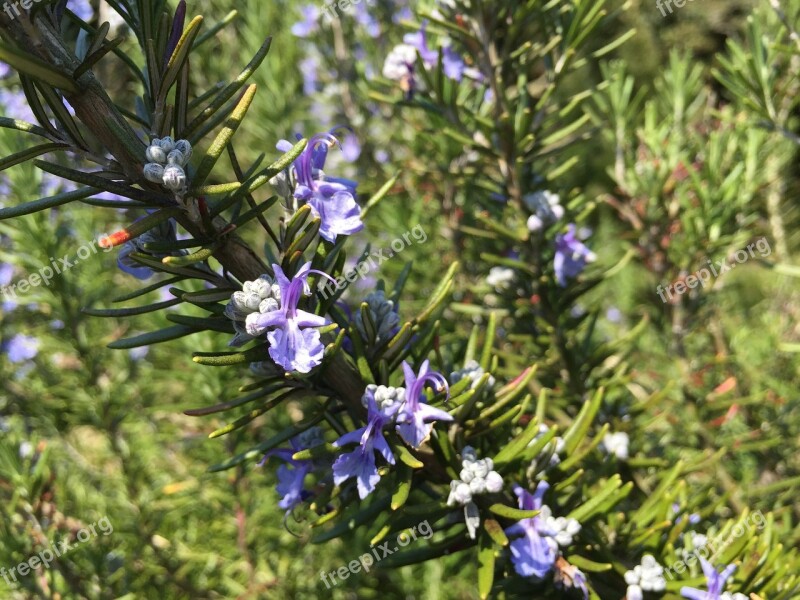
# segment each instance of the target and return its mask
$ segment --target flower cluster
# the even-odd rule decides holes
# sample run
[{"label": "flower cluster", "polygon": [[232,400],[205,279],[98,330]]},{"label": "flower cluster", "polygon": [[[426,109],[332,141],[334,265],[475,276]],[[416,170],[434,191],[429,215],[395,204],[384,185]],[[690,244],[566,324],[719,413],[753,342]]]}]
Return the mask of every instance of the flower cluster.
[{"label": "flower cluster", "polygon": [[[438,65],[440,50],[429,48],[426,29],[427,22],[423,21],[419,31],[404,35],[403,43],[395,46],[387,56],[383,68],[383,75],[388,79],[402,82],[404,89],[410,98],[416,88],[415,65],[418,54],[426,70]],[[467,67],[463,59],[455,52],[450,44],[445,43],[441,48],[442,69],[445,76],[456,81],[461,81],[465,74],[480,80],[480,73]]]},{"label": "flower cluster", "polygon": [[495,266],[490,269],[486,279],[487,284],[499,291],[503,291],[509,288],[515,278],[515,274],[514,270],[508,267]]},{"label": "flower cluster", "polygon": [[17,334],[0,344],[0,352],[6,354],[10,362],[15,363],[27,362],[35,358],[38,353],[39,347],[39,340],[33,337],[22,334]]},{"label": "flower cluster", "polygon": [[[323,172],[329,148],[340,143],[332,133],[328,132],[312,136],[303,152],[294,162],[291,168],[274,177],[272,182],[284,197],[291,196],[309,205],[313,216],[321,221],[319,235],[328,242],[335,242],[338,235],[351,235],[362,230],[364,226],[361,220],[361,209],[355,198],[357,182],[342,178],[332,177]],[[280,151],[286,152],[292,148],[292,144],[286,140],[282,140],[276,145]]]},{"label": "flower cluster", "polygon": [[395,465],[395,458],[383,435],[383,427],[390,423],[392,418],[392,410],[396,405],[392,404],[389,409],[379,409],[373,393],[367,390],[362,401],[366,401],[367,409],[367,425],[342,436],[334,442],[334,446],[339,447],[352,443],[358,443],[358,447],[352,451],[339,456],[333,464],[333,475],[335,484],[340,485],[351,478],[356,478],[358,494],[361,499],[366,498],[375,488],[380,479],[375,458],[375,452],[379,452],[389,465]]},{"label": "flower cluster", "polygon": [[608,455],[612,455],[621,460],[627,460],[629,457],[629,437],[627,433],[623,432],[606,433],[599,447]]},{"label": "flower cluster", "polygon": [[747,596],[743,594],[739,593],[732,594],[728,592],[723,592],[726,585],[727,581],[736,569],[736,565],[729,565],[719,572],[707,561],[703,558],[699,556],[702,569],[707,581],[707,591],[700,590],[696,588],[685,587],[681,588],[680,592],[683,597],[692,600],[747,600]]},{"label": "flower cluster", "polygon": [[517,572],[521,576],[542,579],[553,570],[559,555],[559,548],[571,545],[574,537],[581,530],[581,525],[576,520],[563,517],[553,518],[551,509],[543,503],[543,497],[549,488],[548,482],[540,481],[533,494],[516,484],[513,489],[518,498],[519,508],[523,510],[540,510],[539,514],[531,518],[523,519],[505,530],[510,539],[514,538],[510,543],[512,561]]},{"label": "flower cluster", "polygon": [[566,287],[568,278],[575,278],[581,273],[587,264],[596,260],[596,255],[587,248],[578,238],[575,224],[569,224],[567,233],[556,235],[556,248],[554,260],[554,269],[557,281],[560,286]]},{"label": "flower cluster", "polygon": [[144,177],[149,181],[160,184],[178,194],[182,194],[186,192],[187,178],[185,168],[188,164],[192,154],[192,145],[186,140],[179,140],[175,141],[169,136],[162,138],[154,138],[146,150],[146,157],[149,162],[144,165]]},{"label": "flower cluster", "polygon": [[317,427],[313,427],[296,436],[290,440],[290,448],[281,448],[272,450],[266,453],[260,464],[263,465],[271,457],[279,458],[285,462],[277,470],[278,482],[275,489],[281,496],[278,506],[288,512],[296,506],[309,498],[313,494],[304,488],[305,477],[320,465],[311,460],[296,460],[292,458],[295,453],[321,445],[324,441],[322,430]]},{"label": "flower cluster", "polygon": [[462,469],[459,474],[459,479],[450,482],[450,492],[447,503],[450,507],[459,504],[464,506],[465,520],[470,538],[475,540],[475,535],[480,522],[479,509],[473,501],[473,496],[488,493],[496,493],[501,491],[503,487],[503,480],[499,473],[493,470],[494,466],[492,458],[478,459],[475,450],[469,446],[465,446],[462,452]]},{"label": "flower cluster", "polygon": [[[387,340],[397,333],[400,319],[394,302],[386,298],[383,290],[379,290],[369,294],[364,301],[368,304],[370,317],[375,326],[376,332],[374,342],[382,342]],[[361,335],[364,339],[368,339],[368,335],[363,322],[361,312],[357,311],[355,315],[355,325]]]},{"label": "flower cluster", "polygon": [[432,407],[425,402],[423,390],[427,383],[435,384],[437,391],[448,390],[447,382],[441,374],[428,371],[429,363],[426,359],[421,366],[419,372],[415,374],[408,363],[404,361],[405,389],[369,385],[361,399],[368,412],[366,426],[341,436],[333,445],[339,447],[352,443],[359,443],[358,448],[337,458],[333,465],[334,482],[338,485],[351,478],[356,478],[359,496],[362,500],[373,491],[380,479],[375,460],[375,452],[379,452],[389,464],[394,464],[395,459],[383,435],[382,428],[394,423],[397,432],[404,441],[416,450],[430,437],[434,421],[453,421],[452,417],[445,411]]},{"label": "flower cluster", "polygon": [[[275,363],[288,371],[307,373],[321,363],[324,351],[319,332],[316,328],[330,324],[325,317],[299,309],[298,305],[303,295],[311,295],[307,279],[312,272],[328,278],[324,273],[312,270],[310,261],[302,266],[291,280],[287,278],[280,266],[276,264],[272,265],[275,276],[274,280],[267,276],[261,276],[258,280],[245,283],[243,291],[234,293],[224,313],[238,326],[237,335],[230,343],[238,346],[248,341],[244,336],[255,338],[266,334],[270,345],[269,354]],[[244,332],[240,330],[244,320]]]},{"label": "flower cluster", "polygon": [[243,289],[234,293],[225,308],[225,316],[232,320],[236,333],[235,337],[228,343],[230,347],[240,347],[255,338],[247,332],[246,324],[249,317],[254,314],[266,314],[278,309],[280,305],[280,287],[273,278],[266,274],[253,281],[246,281],[243,285]]},{"label": "flower cluster", "polygon": [[564,214],[564,210],[560,203],[560,199],[558,195],[546,190],[534,192],[523,197],[523,202],[530,212],[533,213],[528,219],[527,224],[528,229],[532,232],[539,231],[561,219]]},{"label": "flower cluster", "polygon": [[644,555],[640,565],[635,566],[634,569],[627,571],[624,576],[625,581],[628,586],[626,596],[627,600],[643,600],[643,592],[663,592],[666,588],[666,581],[663,575],[664,569],[652,555]]},{"label": "flower cluster", "polygon": [[[465,363],[463,368],[451,373],[450,380],[453,385],[465,378],[471,380],[470,388],[473,389],[477,387],[479,380],[484,376],[484,371],[477,361],[473,360],[470,360]],[[495,380],[493,376],[489,376],[487,383],[488,387],[491,388],[495,385]]]},{"label": "flower cluster", "polygon": [[467,445],[462,452],[462,469],[459,474],[459,479],[450,482],[450,494],[446,503],[451,506],[457,503],[463,505],[472,502],[473,496],[486,493],[497,493],[503,489],[503,480],[499,473],[493,470],[494,466],[491,458],[478,459],[475,450]]}]

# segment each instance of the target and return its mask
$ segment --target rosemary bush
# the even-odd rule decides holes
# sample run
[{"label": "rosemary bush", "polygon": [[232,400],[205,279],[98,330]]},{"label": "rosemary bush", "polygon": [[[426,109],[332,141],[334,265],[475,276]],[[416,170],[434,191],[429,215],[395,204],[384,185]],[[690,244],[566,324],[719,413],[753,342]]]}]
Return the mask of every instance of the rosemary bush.
[{"label": "rosemary bush", "polygon": [[[266,597],[791,599],[800,596],[797,512],[798,371],[795,209],[787,199],[795,188],[796,110],[800,1],[763,1],[746,20],[732,19],[725,47],[699,63],[696,40],[674,48],[652,74],[630,63],[638,40],[630,24],[652,22],[655,8],[608,0],[376,2],[291,7],[281,2],[56,1],[0,11],[1,152],[0,281],[3,285],[0,471],[3,504],[1,566],[8,597]],[[679,12],[659,24],[674,36],[686,22]],[[69,554],[46,560],[46,552],[71,543]]]}]

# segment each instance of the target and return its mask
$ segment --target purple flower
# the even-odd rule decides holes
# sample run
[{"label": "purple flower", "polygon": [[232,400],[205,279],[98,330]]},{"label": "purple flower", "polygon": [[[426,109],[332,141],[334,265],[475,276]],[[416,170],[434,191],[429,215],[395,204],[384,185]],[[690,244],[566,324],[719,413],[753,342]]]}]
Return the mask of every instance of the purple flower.
[{"label": "purple flower", "polygon": [[418,32],[405,34],[403,38],[403,43],[413,47],[417,50],[424,64],[428,68],[434,67],[438,60],[438,52],[429,48],[427,41],[426,26],[427,28],[427,21],[423,21]]},{"label": "purple flower", "polygon": [[4,62],[0,61],[0,79],[3,79],[9,76],[12,72],[10,65]]},{"label": "purple flower", "polygon": [[446,379],[440,373],[428,371],[430,361],[426,360],[422,364],[417,375],[407,362],[403,361],[406,388],[405,401],[396,418],[397,430],[403,440],[413,447],[418,448],[429,439],[433,426],[433,421],[452,421],[453,417],[446,412],[428,405],[424,400],[423,390],[426,383],[433,383],[439,391],[449,389]]},{"label": "purple flower", "polygon": [[[276,280],[280,290],[280,308],[262,313],[251,313],[246,319],[246,332],[253,337],[261,336],[267,329],[271,330],[267,335],[270,345],[269,353],[273,360],[287,371],[310,372],[312,368],[320,364],[324,353],[324,347],[320,340],[320,332],[316,328],[330,323],[323,317],[298,309],[298,304],[302,296],[310,294],[307,277],[312,272],[310,261],[301,267],[292,280],[288,279],[279,265],[273,265]],[[324,273],[313,271],[327,277]]]},{"label": "purple flower", "polygon": [[[437,50],[432,49],[428,46],[426,30],[427,25],[427,21],[423,21],[418,32],[406,34],[403,39],[404,44],[414,47],[419,53],[425,67],[430,68],[435,67],[438,63],[439,54]],[[457,81],[461,81],[466,67],[465,63],[459,55],[449,46],[442,47],[442,59],[443,71],[446,76]]]},{"label": "purple flower", "polygon": [[320,236],[329,242],[335,242],[338,235],[351,235],[363,229],[361,218],[361,210],[355,199],[355,183],[348,180],[326,177],[322,171],[329,147],[339,142],[331,133],[314,135],[310,140],[307,147],[295,162],[297,185],[294,192],[295,197],[306,202],[311,207],[313,216],[321,219]]},{"label": "purple flower", "polygon": [[87,0],[69,0],[67,3],[67,7],[79,18],[84,21],[90,21],[94,15],[94,11],[89,1]]},{"label": "purple flower", "polygon": [[296,23],[291,27],[291,31],[295,36],[302,37],[307,37],[318,31],[319,29],[318,21],[320,13],[318,8],[315,5],[311,4],[302,6],[300,9],[302,16],[302,20]]},{"label": "purple flower", "polygon": [[556,235],[556,248],[554,262],[554,268],[557,282],[561,287],[565,287],[567,283],[566,278],[574,278],[582,272],[588,262],[592,262],[596,259],[596,255],[592,252],[577,238],[574,224],[568,224],[568,233]]},{"label": "purple flower", "polygon": [[11,183],[7,175],[3,174],[0,174],[0,209],[4,206],[3,200],[11,195],[12,191]]},{"label": "purple flower", "polygon": [[350,443],[358,442],[359,446],[354,450],[338,457],[333,464],[334,484],[339,485],[351,478],[356,478],[359,496],[362,500],[373,491],[380,479],[375,459],[375,451],[379,452],[389,464],[394,465],[395,459],[382,433],[382,428],[390,421],[391,417],[378,409],[374,396],[367,395],[368,407],[367,426],[341,436],[333,445],[337,447]]},{"label": "purple flower", "polygon": [[353,162],[357,160],[361,153],[361,145],[356,135],[352,134],[347,134],[342,142],[341,147],[343,155],[346,161]]},{"label": "purple flower", "polygon": [[21,90],[17,91],[4,88],[0,90],[0,107],[2,107],[2,113],[4,117],[20,120],[33,123],[37,122],[35,117],[27,102],[25,95]]},{"label": "purple flower", "polygon": [[297,452],[316,446],[323,442],[319,428],[313,428],[296,436],[290,440],[291,449],[276,449],[266,453],[260,464],[263,465],[272,455],[286,462],[277,469],[278,482],[275,489],[282,497],[277,505],[288,512],[311,496],[311,492],[304,489],[305,476],[314,470],[314,464],[312,460],[295,460],[291,457]]},{"label": "purple flower", "polygon": [[307,96],[312,96],[317,92],[318,79],[317,75],[320,64],[317,55],[312,55],[300,61],[300,70],[303,77],[303,93]]},{"label": "purple flower", "polygon": [[448,46],[443,49],[443,56],[442,60],[444,73],[447,77],[460,82],[463,76],[465,68],[465,64],[462,58],[449,46]]},{"label": "purple flower", "polygon": [[373,38],[377,38],[381,33],[379,21],[370,14],[367,8],[366,2],[359,2],[355,7],[355,14],[354,16],[357,23],[366,29],[368,35]]},{"label": "purple flower", "polygon": [[[506,535],[516,537],[510,544],[512,559],[516,572],[523,577],[535,577],[541,579],[545,577],[553,568],[558,555],[558,545],[554,538],[555,532],[548,528],[543,517],[538,515],[531,518],[523,519],[505,530]],[[515,485],[513,489],[518,498],[519,508],[523,510],[541,510],[543,494],[549,489],[549,484],[540,480],[533,495],[519,485]]]},{"label": "purple flower", "polygon": [[10,362],[15,363],[25,362],[33,359],[38,354],[39,342],[36,338],[21,334],[17,334],[3,344],[2,351],[6,353]]},{"label": "purple flower", "polygon": [[392,23],[399,23],[404,20],[411,20],[414,16],[410,8],[406,6],[400,8],[399,12],[396,12],[392,17]]},{"label": "purple flower", "polygon": [[704,558],[700,557],[702,569],[707,581],[708,590],[704,591],[694,588],[685,587],[681,588],[681,596],[690,600],[720,600],[726,583],[728,579],[736,569],[736,565],[729,565],[723,571],[719,572],[707,561]]},{"label": "purple flower", "polygon": [[14,268],[12,264],[4,263],[0,265],[0,286],[7,286],[11,281],[13,277]]}]

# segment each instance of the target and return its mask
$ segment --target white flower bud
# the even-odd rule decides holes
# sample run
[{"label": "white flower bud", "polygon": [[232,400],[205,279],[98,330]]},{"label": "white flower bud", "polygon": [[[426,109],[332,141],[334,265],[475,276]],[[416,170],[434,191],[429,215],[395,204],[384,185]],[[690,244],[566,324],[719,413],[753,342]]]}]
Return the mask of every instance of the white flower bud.
[{"label": "white flower bud", "polygon": [[164,170],[163,180],[162,181],[164,186],[176,192],[179,192],[185,189],[187,181],[186,175],[182,167],[175,165],[168,165]]},{"label": "white flower bud", "polygon": [[233,293],[233,301],[235,306],[243,311],[253,312],[258,311],[261,299],[257,294],[238,291]]},{"label": "white flower bud", "polygon": [[465,507],[464,511],[465,515],[465,520],[470,538],[475,540],[475,535],[477,530],[480,525],[480,514],[477,505],[470,501]]},{"label": "white flower bud", "polygon": [[503,480],[499,473],[495,471],[490,471],[486,478],[486,487],[487,491],[491,493],[495,493],[500,492],[503,488]]},{"label": "white flower bud", "polygon": [[181,152],[183,156],[185,161],[188,162],[192,155],[193,151],[192,147],[189,141],[184,139],[182,139],[175,142],[174,150]]},{"label": "white flower bud", "polygon": [[[386,298],[383,291],[378,291],[369,294],[364,300],[368,304],[370,314],[377,330],[377,336],[376,340],[384,340],[389,338],[399,324],[399,316],[394,310],[394,303]],[[361,313],[357,311],[355,319],[356,326],[363,337],[366,338],[366,330],[362,321]]]},{"label": "white flower bud", "polygon": [[475,463],[474,472],[476,477],[485,478],[488,474],[490,470],[489,466],[486,461],[486,459],[480,459]]},{"label": "white flower bud", "polygon": [[163,166],[157,163],[152,162],[145,164],[143,172],[146,179],[152,182],[161,184],[163,179],[164,171],[165,170]]},{"label": "white flower bud", "polygon": [[486,483],[484,477],[476,477],[471,480],[469,484],[470,490],[473,495],[483,494],[486,490]]},{"label": "white flower bud", "polygon": [[473,471],[469,468],[463,468],[460,473],[460,478],[464,483],[469,483],[473,480],[474,476]]},{"label": "white flower bud", "polygon": [[292,196],[293,191],[290,185],[287,174],[284,170],[280,172],[268,181],[277,191],[279,196],[286,198],[288,198]]},{"label": "white flower bud", "polygon": [[540,231],[543,227],[543,223],[541,219],[536,215],[531,215],[528,219],[527,223],[527,227],[529,231],[534,232]]},{"label": "white flower bud", "polygon": [[161,147],[157,145],[150,145],[146,150],[146,157],[149,162],[156,163],[164,164],[167,159],[167,155]]},{"label": "white flower bud", "polygon": [[154,140],[153,142],[154,146],[157,142],[161,147],[167,154],[174,149],[175,145],[173,138],[169,136],[164,137],[159,140]]},{"label": "white flower bud", "polygon": [[178,150],[173,150],[168,153],[167,160],[168,164],[172,165],[176,165],[181,167],[185,166],[186,162],[185,158],[182,152]]},{"label": "white flower bud", "polygon": [[267,298],[262,300],[258,307],[258,311],[262,314],[274,311],[279,308],[279,303],[273,298]]},{"label": "white flower bud", "polygon": [[635,584],[631,585],[627,588],[626,596],[626,600],[643,600],[643,592],[641,587]]},{"label": "white flower bud", "polygon": [[446,503],[450,506],[457,504],[463,505],[469,503],[472,497],[469,485],[457,480],[453,480],[450,484],[451,488],[450,494]]},{"label": "white flower bud", "polygon": [[477,460],[477,455],[475,450],[470,446],[465,446],[461,453],[462,458],[462,462],[473,462]]}]

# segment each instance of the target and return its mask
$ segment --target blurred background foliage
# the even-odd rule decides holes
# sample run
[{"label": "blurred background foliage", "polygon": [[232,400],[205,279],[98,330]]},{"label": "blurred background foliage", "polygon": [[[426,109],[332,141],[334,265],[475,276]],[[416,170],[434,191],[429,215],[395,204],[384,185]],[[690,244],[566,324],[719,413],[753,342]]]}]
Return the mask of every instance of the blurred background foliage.
[{"label": "blurred background foliage", "polygon": [[[797,400],[800,298],[795,268],[798,254],[796,142],[776,129],[798,132],[793,104],[785,107],[785,122],[769,126],[743,95],[731,92],[731,78],[747,72],[727,43],[748,44],[748,19],[758,5],[762,36],[785,35],[765,0],[695,0],[664,18],[652,0],[611,3],[613,18],[588,45],[595,50],[634,28],[636,34],[601,60],[589,61],[558,90],[563,95],[598,86],[579,109],[589,116],[579,138],[558,159],[576,161],[546,184],[585,217],[600,270],[614,269],[581,299],[570,326],[593,334],[593,345],[625,338],[631,345],[610,357],[619,376],[601,412],[604,421],[629,434],[638,460],[624,467],[643,490],[653,489],[677,460],[700,465],[677,486],[685,501],[700,493],[705,517],[734,518],[746,510],[775,511],[776,534],[787,550],[799,544],[800,404]],[[76,547],[48,578],[26,577],[16,589],[0,584],[2,598],[475,598],[475,560],[465,553],[394,570],[376,569],[326,590],[318,575],[369,547],[370,533],[357,530],[348,540],[313,546],[302,526],[278,510],[273,470],[249,464],[216,474],[206,469],[290,424],[303,410],[296,403],[218,441],[206,439],[225,419],[185,417],[183,410],[219,403],[249,378],[246,370],[202,368],[188,360],[192,352],[220,349],[226,336],[209,332],[142,350],[110,351],[104,345],[120,337],[170,324],[164,315],[98,320],[80,312],[136,285],[115,266],[116,254],[99,251],[51,283],[4,303],[0,315],[0,410],[3,434],[0,438],[0,565],[11,566],[33,553],[36,539],[58,540],[107,515],[115,532]],[[367,239],[378,249],[419,222],[429,239],[382,265],[379,277],[394,282],[408,259],[414,266],[400,304],[409,315],[422,308],[450,262],[463,261],[459,290],[450,309],[445,344],[465,344],[473,323],[486,326],[486,308],[504,294],[489,283],[481,252],[496,250],[470,234],[474,195],[453,188],[464,146],[436,134],[436,122],[398,103],[401,94],[378,77],[386,55],[411,27],[400,6],[385,0],[369,3],[375,23],[358,22],[350,12],[312,36],[298,37],[291,30],[303,17],[299,3],[256,0],[196,0],[189,9],[214,24],[236,9],[238,16],[193,57],[191,76],[197,89],[206,89],[246,64],[268,34],[273,36],[271,52],[252,80],[260,90],[236,145],[244,165],[263,153],[276,157],[275,141],[348,124],[359,141],[359,158],[340,167],[359,182],[365,198],[400,171],[391,192],[367,220]],[[125,224],[130,217],[73,205],[69,211],[55,210],[0,223],[2,263],[14,266],[11,282]],[[712,289],[684,295],[678,303],[661,303],[655,287],[678,279],[765,235],[773,254],[746,263],[715,281]],[[6,171],[4,201],[39,197],[42,188],[53,184],[25,165]],[[797,56],[769,62],[776,87],[786,91],[796,75]],[[516,374],[531,356],[518,355],[510,334],[501,373]],[[119,79],[112,60],[95,69],[101,79],[123,94],[132,83]],[[6,155],[26,147],[16,132],[0,129],[0,152]],[[525,319],[506,318],[499,325],[505,334],[528,332]],[[685,207],[707,206],[707,223],[687,222]],[[4,91],[17,89],[13,75],[2,82]],[[222,167],[217,182],[233,180]],[[568,420],[569,406],[553,409]],[[590,325],[583,314],[600,315]]]}]

